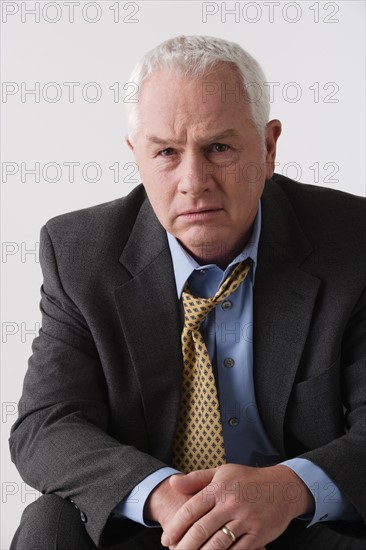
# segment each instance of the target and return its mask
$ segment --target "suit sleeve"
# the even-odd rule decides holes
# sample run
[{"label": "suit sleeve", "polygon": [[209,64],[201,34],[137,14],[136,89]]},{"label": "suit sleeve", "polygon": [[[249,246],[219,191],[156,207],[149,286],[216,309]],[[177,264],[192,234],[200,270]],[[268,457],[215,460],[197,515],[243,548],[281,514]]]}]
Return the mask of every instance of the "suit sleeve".
[{"label": "suit sleeve", "polygon": [[101,363],[90,331],[81,313],[65,291],[59,276],[55,252],[46,225],[41,229],[40,250],[40,259],[44,280],[41,289],[41,299],[42,327],[32,345],[33,354],[30,358],[19,405],[19,417],[12,427],[9,441],[12,459],[26,483],[43,493],[54,493],[63,498],[72,499],[87,518],[85,526],[94,543],[98,545],[102,531],[112,510],[140,481],[166,464],[131,446],[122,444],[108,434],[109,411],[107,390]]},{"label": "suit sleeve", "polygon": [[364,290],[353,310],[344,332],[341,351],[341,376],[340,385],[346,425],[346,433],[328,444],[300,455],[316,464],[331,478],[342,493],[358,512],[362,519],[356,524],[348,525],[344,522],[330,523],[339,532],[366,538],[366,531],[365,527],[366,519],[366,454],[365,450],[366,432],[366,290]]}]

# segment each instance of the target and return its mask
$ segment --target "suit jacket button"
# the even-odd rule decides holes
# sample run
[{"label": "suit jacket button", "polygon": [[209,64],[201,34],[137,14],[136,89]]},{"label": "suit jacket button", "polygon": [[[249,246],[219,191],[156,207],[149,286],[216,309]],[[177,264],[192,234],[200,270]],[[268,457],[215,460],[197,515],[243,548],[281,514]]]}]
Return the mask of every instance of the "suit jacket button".
[{"label": "suit jacket button", "polygon": [[85,513],[81,511],[80,513],[80,517],[82,522],[85,523],[87,522],[87,517]]},{"label": "suit jacket button", "polygon": [[76,510],[77,509],[78,510],[79,509],[75,502],[70,498],[71,499],[69,499],[71,503],[72,503]]}]

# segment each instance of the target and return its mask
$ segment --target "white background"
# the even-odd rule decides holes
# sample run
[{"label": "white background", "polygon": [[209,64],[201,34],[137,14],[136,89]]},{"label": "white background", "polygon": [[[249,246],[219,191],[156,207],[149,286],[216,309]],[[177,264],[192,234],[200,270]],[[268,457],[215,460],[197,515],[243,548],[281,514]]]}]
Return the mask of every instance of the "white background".
[{"label": "white background", "polygon": [[[8,549],[23,509],[36,498],[37,492],[24,484],[10,460],[7,440],[14,421],[32,341],[38,329],[41,276],[37,255],[40,228],[50,218],[58,214],[114,199],[129,192],[139,181],[134,169],[133,158],[123,141],[126,129],[123,99],[126,92],[123,88],[135,63],[148,50],[167,38],[180,34],[208,34],[236,41],[260,61],[273,92],[272,118],[279,118],[283,124],[283,133],[280,139],[277,171],[301,181],[365,195],[364,152],[364,17],[365,5],[363,1],[305,2],[163,2],[84,2],[80,0],[71,8],[63,2],[2,2],[2,76],[3,80],[2,113],[2,342],[2,499],[2,529],[1,550]],[[40,182],[27,170],[35,167],[39,162]],[[39,101],[26,91],[39,86]],[[69,162],[76,162],[74,180],[70,176]],[[69,99],[71,86],[64,82],[74,82],[74,100]],[[35,9],[40,13],[38,23],[29,11]],[[93,102],[97,90],[101,95],[100,100]],[[111,168],[119,166],[119,177]],[[98,174],[99,169],[100,181],[91,182]]]}]

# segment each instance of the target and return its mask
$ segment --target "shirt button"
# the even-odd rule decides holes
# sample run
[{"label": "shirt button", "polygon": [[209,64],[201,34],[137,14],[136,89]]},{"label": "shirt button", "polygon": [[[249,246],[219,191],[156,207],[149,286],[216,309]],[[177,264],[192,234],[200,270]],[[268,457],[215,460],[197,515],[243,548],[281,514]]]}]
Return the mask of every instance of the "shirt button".
[{"label": "shirt button", "polygon": [[87,517],[85,513],[84,512],[80,512],[80,516],[81,520],[83,523],[87,523]]},{"label": "shirt button", "polygon": [[239,419],[235,417],[233,417],[229,419],[228,423],[230,427],[236,427],[239,423]]},{"label": "shirt button", "polygon": [[207,269],[201,269],[200,272],[201,274],[205,274],[207,271]]},{"label": "shirt button", "polygon": [[235,365],[235,361],[231,358],[229,357],[224,359],[223,363],[226,368],[231,368]]},{"label": "shirt button", "polygon": [[232,302],[228,300],[222,302],[221,307],[224,311],[231,309],[232,305]]}]

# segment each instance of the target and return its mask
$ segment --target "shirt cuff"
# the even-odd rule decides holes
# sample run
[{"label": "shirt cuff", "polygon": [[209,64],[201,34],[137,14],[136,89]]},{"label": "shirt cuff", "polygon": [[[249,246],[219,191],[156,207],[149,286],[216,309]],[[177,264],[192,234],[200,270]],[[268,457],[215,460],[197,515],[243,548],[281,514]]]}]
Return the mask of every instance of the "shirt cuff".
[{"label": "shirt cuff", "polygon": [[160,525],[156,522],[150,521],[145,521],[144,514],[144,509],[145,503],[152,490],[165,479],[170,476],[182,472],[169,467],[163,467],[149,475],[145,478],[137,485],[132,490],[111,512],[110,517],[122,519],[129,519],[148,527],[157,527]]},{"label": "shirt cuff", "polygon": [[309,527],[319,522],[342,520],[351,522],[359,520],[360,516],[354,507],[341,492],[337,486],[321,468],[309,460],[301,458],[295,458],[279,463],[292,469],[302,480],[311,492],[314,498],[315,504],[315,509],[314,514],[302,515],[297,519],[310,520]]}]

